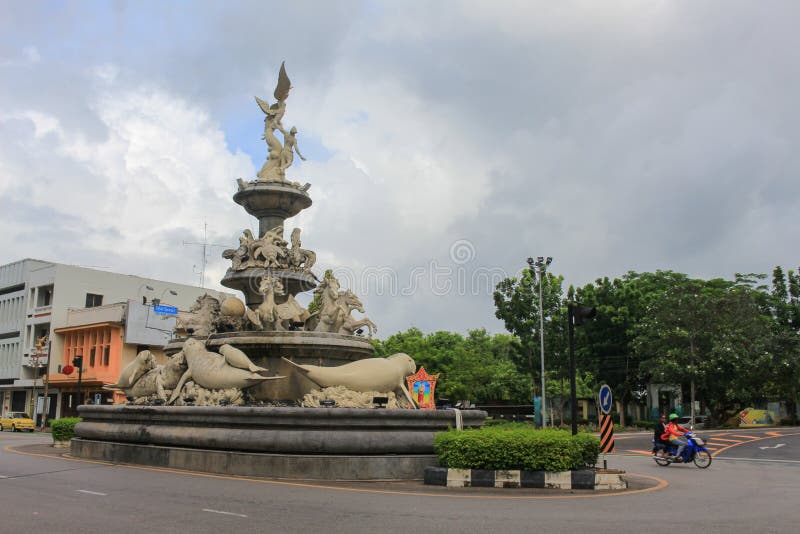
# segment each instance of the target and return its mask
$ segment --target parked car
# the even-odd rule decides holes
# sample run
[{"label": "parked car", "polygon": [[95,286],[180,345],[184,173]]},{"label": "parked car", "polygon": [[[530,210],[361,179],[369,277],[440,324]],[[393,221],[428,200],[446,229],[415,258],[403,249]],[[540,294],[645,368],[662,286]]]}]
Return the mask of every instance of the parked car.
[{"label": "parked car", "polygon": [[9,412],[0,419],[0,429],[4,431],[5,430],[10,429],[14,432],[19,431],[26,431],[33,432],[35,427],[34,423],[27,413],[21,412]]},{"label": "parked car", "polygon": [[[693,429],[704,429],[707,417],[703,415],[695,415],[695,423]],[[691,416],[685,416],[677,418],[676,422],[682,426],[689,428],[691,424]]]}]

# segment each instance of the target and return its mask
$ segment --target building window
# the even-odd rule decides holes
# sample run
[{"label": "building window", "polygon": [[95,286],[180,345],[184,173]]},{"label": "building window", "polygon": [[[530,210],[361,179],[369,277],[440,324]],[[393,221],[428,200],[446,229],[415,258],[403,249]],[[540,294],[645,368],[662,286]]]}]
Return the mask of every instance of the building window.
[{"label": "building window", "polygon": [[95,294],[87,293],[86,296],[86,302],[85,307],[87,308],[103,306],[102,305],[103,296]]},{"label": "building window", "polygon": [[72,364],[72,359],[76,356],[82,355],[85,358],[83,364],[85,369],[102,366],[108,366],[110,362],[111,327],[95,327],[66,333],[64,339],[64,348],[65,364]]},{"label": "building window", "polygon": [[41,307],[52,306],[53,289],[53,285],[48,286],[40,286],[38,289],[36,306]]}]

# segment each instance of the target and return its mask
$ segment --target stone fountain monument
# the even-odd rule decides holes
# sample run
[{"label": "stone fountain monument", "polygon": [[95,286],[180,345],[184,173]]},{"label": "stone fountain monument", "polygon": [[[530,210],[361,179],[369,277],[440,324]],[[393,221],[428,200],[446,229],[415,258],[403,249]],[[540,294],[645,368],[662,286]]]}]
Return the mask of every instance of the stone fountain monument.
[{"label": "stone fountain monument", "polygon": [[[111,388],[123,390],[130,401],[126,405],[78,407],[84,422],[77,425],[71,453],[83,457],[231,474],[308,479],[348,479],[353,480],[422,478],[425,466],[435,465],[432,434],[452,426],[481,426],[486,412],[418,410],[405,385],[405,377],[417,371],[414,361],[405,353],[376,359],[370,339],[377,328],[369,318],[352,316],[365,311],[361,300],[329,274],[320,278],[313,271],[317,254],[302,247],[299,227],[285,240],[286,221],[311,206],[310,185],[287,180],[286,171],[292,166],[295,152],[301,159],[296,128],[285,129],[283,122],[291,84],[282,64],[272,104],[255,97],[265,116],[263,137],[269,150],[266,161],[254,180],[239,179],[233,200],[258,220],[258,235],[244,228],[238,247],[222,253],[232,263],[220,283],[243,293],[245,299],[229,298],[221,302],[207,294],[177,320],[176,337],[165,349],[170,361],[160,366],[148,351],[140,353]],[[314,291],[313,305],[306,309],[295,298],[300,292]],[[389,409],[373,409],[373,398],[386,397]]]}]

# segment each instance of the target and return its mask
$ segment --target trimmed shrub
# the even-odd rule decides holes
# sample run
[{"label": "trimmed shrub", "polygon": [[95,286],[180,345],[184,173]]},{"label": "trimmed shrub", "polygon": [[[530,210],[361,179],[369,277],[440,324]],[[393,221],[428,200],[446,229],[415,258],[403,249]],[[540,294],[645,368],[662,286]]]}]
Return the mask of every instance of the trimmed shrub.
[{"label": "trimmed shrub", "polygon": [[641,420],[637,421],[633,421],[633,426],[635,427],[647,429],[653,429],[655,424],[655,422],[651,421],[644,421]]},{"label": "trimmed shrub", "polygon": [[600,452],[600,440],[592,434],[585,432],[570,437],[576,442],[582,452],[582,467],[592,467],[596,464],[598,456]]},{"label": "trimmed shrub", "polygon": [[50,423],[52,435],[54,441],[64,441],[72,439],[74,436],[74,428],[76,424],[82,421],[82,418],[63,418],[54,420]]},{"label": "trimmed shrub", "polygon": [[570,432],[559,430],[535,430],[527,425],[510,425],[460,431],[452,430],[437,434],[434,439],[434,445],[441,467],[468,469],[548,471],[565,471],[579,469],[595,463],[599,450],[599,440],[590,434],[585,433],[572,436]]}]

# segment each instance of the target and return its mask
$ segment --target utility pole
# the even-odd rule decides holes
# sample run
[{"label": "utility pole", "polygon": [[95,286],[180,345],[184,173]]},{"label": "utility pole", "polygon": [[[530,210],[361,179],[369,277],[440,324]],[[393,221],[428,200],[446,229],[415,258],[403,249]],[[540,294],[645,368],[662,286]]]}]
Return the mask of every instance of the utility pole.
[{"label": "utility pole", "polygon": [[77,397],[76,412],[81,403],[81,384],[82,380],[83,360],[83,355],[78,355],[73,358],[73,366],[77,367],[78,371],[77,392]]},{"label": "utility pole", "polygon": [[37,388],[37,384],[39,377],[40,358],[44,355],[44,344],[47,340],[47,336],[41,336],[36,343],[35,347],[30,356],[32,364],[34,368],[34,376],[32,392],[32,403],[33,407],[32,411],[34,423],[35,422],[38,405]]},{"label": "utility pole", "polygon": [[573,302],[568,302],[567,306],[568,310],[568,330],[569,352],[570,376],[570,397],[572,434],[577,435],[577,406],[576,383],[576,377],[574,331],[574,326],[586,324],[587,322],[595,317],[597,312],[595,307],[585,307]]},{"label": "utility pole", "polygon": [[50,363],[49,359],[51,352],[51,341],[48,340],[48,345],[47,354],[48,358],[47,369],[47,373],[45,374],[44,385],[44,392],[43,411],[41,423],[41,431],[45,430],[48,414],[48,397],[49,375],[49,369]]},{"label": "utility pole", "polygon": [[189,242],[183,241],[183,246],[202,246],[202,251],[201,266],[200,273],[195,273],[200,275],[200,287],[205,288],[205,272],[207,261],[207,257],[208,249],[212,247],[228,248],[227,245],[208,243],[207,234],[207,224],[204,220],[204,238],[202,242]]}]

